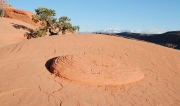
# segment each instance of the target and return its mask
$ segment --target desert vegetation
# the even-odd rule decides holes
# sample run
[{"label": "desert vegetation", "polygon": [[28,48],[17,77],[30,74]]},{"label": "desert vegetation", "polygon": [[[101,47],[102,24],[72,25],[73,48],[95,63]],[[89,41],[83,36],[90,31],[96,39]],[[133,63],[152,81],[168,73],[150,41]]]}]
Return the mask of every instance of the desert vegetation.
[{"label": "desert vegetation", "polygon": [[36,14],[34,15],[32,15],[32,20],[36,23],[40,23],[40,27],[39,27],[36,29],[27,34],[27,38],[34,38],[46,36],[48,33],[50,36],[54,35],[58,35],[60,31],[62,34],[66,34],[67,31],[73,33],[77,31],[79,31],[80,27],[78,26],[74,26],[69,22],[72,20],[65,16],[60,17],[59,19],[55,18],[56,13],[55,10],[44,8],[40,8],[42,7],[35,9]]}]

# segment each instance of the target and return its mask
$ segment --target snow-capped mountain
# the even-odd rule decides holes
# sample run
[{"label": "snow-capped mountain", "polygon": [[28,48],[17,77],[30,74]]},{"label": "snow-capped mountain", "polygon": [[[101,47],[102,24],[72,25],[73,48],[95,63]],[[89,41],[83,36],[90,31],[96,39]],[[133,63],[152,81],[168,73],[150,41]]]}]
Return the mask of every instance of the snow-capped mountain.
[{"label": "snow-capped mountain", "polygon": [[107,29],[103,29],[102,32],[107,33],[120,33],[122,31],[120,29],[116,28],[105,28]]},{"label": "snow-capped mountain", "polygon": [[122,31],[120,29],[116,28],[108,28],[104,29],[97,32],[106,33],[120,33]]},{"label": "snow-capped mountain", "polygon": [[165,32],[165,31],[161,29],[162,30],[156,29],[155,28],[153,29],[154,28],[149,29],[141,30],[121,30],[118,28],[108,28],[104,29],[96,32],[103,33],[121,33],[125,32],[136,33],[140,33],[153,34],[160,34]]},{"label": "snow-capped mountain", "polygon": [[105,33],[117,33],[128,32],[132,32],[128,30],[121,30],[118,28],[108,28],[104,29],[96,32]]}]

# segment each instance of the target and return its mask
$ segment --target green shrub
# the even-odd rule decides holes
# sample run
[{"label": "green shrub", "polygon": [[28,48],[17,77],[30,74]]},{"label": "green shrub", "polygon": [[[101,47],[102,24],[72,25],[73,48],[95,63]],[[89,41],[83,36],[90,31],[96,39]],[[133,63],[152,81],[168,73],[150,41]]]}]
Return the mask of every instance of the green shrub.
[{"label": "green shrub", "polygon": [[41,27],[37,28],[39,29],[33,30],[34,31],[30,34],[35,35],[38,37],[42,37],[46,35],[48,31],[50,35],[55,35],[59,34],[60,30],[62,33],[62,34],[66,34],[66,31],[69,31],[73,33],[77,31],[79,31],[80,27],[78,26],[74,26],[69,22],[71,21],[68,17],[64,16],[61,17],[57,20],[58,19],[54,18],[55,14],[56,14],[54,10],[49,9],[45,8],[39,8],[35,9],[36,14],[34,15],[32,15],[32,20],[36,23],[40,22]]}]

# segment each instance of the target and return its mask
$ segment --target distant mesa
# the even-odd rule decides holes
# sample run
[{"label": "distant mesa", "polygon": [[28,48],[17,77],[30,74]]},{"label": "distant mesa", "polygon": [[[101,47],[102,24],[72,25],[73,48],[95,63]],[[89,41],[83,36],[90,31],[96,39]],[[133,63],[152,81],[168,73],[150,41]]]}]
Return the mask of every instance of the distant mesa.
[{"label": "distant mesa", "polygon": [[150,42],[164,46],[176,49],[179,49],[180,51],[180,31],[171,31],[160,34],[143,33],[135,33],[131,31],[125,30],[120,30],[116,28],[108,28],[100,31],[94,32],[92,33],[97,34],[102,34],[111,35],[123,37],[130,39],[132,38],[134,39]]},{"label": "distant mesa", "polygon": [[135,33],[127,32],[119,33],[115,34],[115,36],[119,36],[127,38],[131,38],[139,40],[141,40],[145,41],[150,42],[164,46],[176,49],[179,49],[180,51],[180,31],[171,31],[169,32],[168,32],[160,34],[151,34]]},{"label": "distant mesa", "polygon": [[53,61],[50,68],[50,71],[59,77],[67,80],[76,82],[89,85],[122,85],[136,82],[144,78],[144,74],[139,67],[134,64],[134,63],[130,61],[126,62],[122,61],[119,59],[113,58],[112,56],[102,55],[67,55],[65,56],[60,56]]}]

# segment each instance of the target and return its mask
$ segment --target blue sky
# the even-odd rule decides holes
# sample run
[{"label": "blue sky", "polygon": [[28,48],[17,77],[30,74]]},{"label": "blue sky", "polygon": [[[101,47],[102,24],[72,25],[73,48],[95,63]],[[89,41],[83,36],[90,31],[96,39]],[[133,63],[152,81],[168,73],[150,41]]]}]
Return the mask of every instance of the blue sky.
[{"label": "blue sky", "polygon": [[34,9],[40,7],[45,7],[51,9],[53,9],[57,12],[56,17],[67,16],[71,19],[72,24],[76,25],[80,25],[81,31],[96,31],[101,30],[107,28],[118,28],[121,30],[129,30],[138,31],[155,32],[153,33],[168,31],[176,30],[180,30],[180,0],[7,0],[8,4],[10,4],[15,8],[19,9],[28,10],[34,12]]}]

